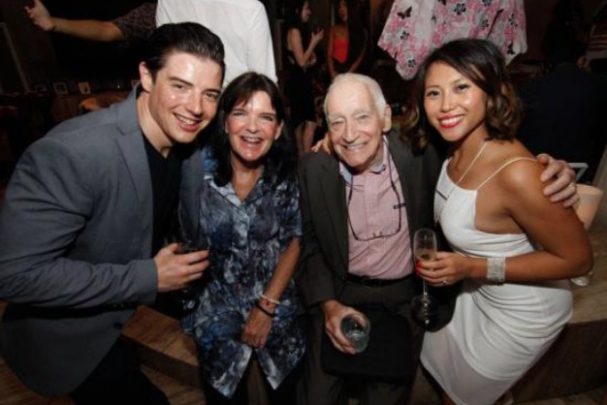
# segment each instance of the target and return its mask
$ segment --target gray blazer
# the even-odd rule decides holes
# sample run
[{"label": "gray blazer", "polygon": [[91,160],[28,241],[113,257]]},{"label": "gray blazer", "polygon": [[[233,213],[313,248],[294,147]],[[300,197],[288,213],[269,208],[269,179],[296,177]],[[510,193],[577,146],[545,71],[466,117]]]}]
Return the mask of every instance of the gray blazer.
[{"label": "gray blazer", "polygon": [[47,396],[67,394],[84,381],[119,337],[122,327],[132,315],[136,304],[154,302],[157,289],[157,271],[151,256],[153,217],[151,181],[143,136],[138,121],[134,91],[128,99],[107,109],[75,118],[61,124],[27,150],[17,165],[8,187],[4,204],[0,212],[0,299],[9,302],[0,327],[0,351],[15,374],[33,390]]}]

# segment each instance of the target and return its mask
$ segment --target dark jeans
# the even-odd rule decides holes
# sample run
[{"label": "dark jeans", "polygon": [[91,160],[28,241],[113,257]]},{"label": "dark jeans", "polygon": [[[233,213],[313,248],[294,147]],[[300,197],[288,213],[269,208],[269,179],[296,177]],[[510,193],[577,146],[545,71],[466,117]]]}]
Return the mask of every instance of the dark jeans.
[{"label": "dark jeans", "polygon": [[276,390],[270,386],[257,362],[257,358],[253,356],[234,394],[231,398],[227,398],[217,391],[203,379],[204,391],[207,405],[244,405],[249,404],[250,394],[247,389],[247,381],[250,377],[250,373],[258,372],[268,398],[269,405],[282,405],[295,404],[296,400],[296,387],[301,376],[302,368],[301,363],[290,373]]},{"label": "dark jeans", "polygon": [[166,395],[151,382],[141,371],[133,350],[120,340],[118,340],[99,364],[80,386],[78,386],[69,396],[79,405],[135,404],[170,405]]}]

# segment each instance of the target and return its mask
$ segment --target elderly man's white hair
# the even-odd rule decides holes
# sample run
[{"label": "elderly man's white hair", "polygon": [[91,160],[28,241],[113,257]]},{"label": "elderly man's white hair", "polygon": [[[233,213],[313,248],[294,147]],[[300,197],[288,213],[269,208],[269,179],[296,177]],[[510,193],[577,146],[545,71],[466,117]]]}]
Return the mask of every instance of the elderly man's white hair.
[{"label": "elderly man's white hair", "polygon": [[367,87],[380,114],[383,114],[386,106],[386,101],[382,91],[377,81],[368,76],[355,73],[344,73],[336,76],[332,83],[328,89],[323,105],[325,116],[328,116],[327,106],[329,97],[334,89],[344,84],[350,82],[359,83]]}]

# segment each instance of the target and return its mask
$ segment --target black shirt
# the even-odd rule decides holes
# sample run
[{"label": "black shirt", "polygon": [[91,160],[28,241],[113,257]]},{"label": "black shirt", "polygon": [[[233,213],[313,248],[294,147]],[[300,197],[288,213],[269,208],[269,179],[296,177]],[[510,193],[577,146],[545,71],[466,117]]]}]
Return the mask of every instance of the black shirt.
[{"label": "black shirt", "polygon": [[166,158],[161,155],[153,146],[144,135],[144,141],[151,177],[153,196],[153,228],[152,251],[154,255],[164,244],[164,236],[168,234],[171,225],[176,215],[176,208],[181,177],[181,160],[176,152],[172,149]]}]

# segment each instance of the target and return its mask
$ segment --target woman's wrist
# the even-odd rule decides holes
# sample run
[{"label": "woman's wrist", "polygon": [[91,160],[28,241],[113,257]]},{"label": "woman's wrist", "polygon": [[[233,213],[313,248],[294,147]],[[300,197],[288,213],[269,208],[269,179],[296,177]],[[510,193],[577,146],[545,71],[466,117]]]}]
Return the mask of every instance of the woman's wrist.
[{"label": "woman's wrist", "polygon": [[506,274],[505,276],[506,268],[506,257],[488,257],[487,260],[487,265],[486,280],[498,284],[502,284],[505,282]]},{"label": "woman's wrist", "polygon": [[270,318],[274,318],[275,316],[275,311],[269,309],[264,307],[259,300],[255,303],[255,307],[259,310],[264,314]]},{"label": "woman's wrist", "polygon": [[280,305],[280,301],[264,293],[263,292],[260,296],[260,301],[261,301],[271,307],[271,309],[275,309],[275,307]]}]

